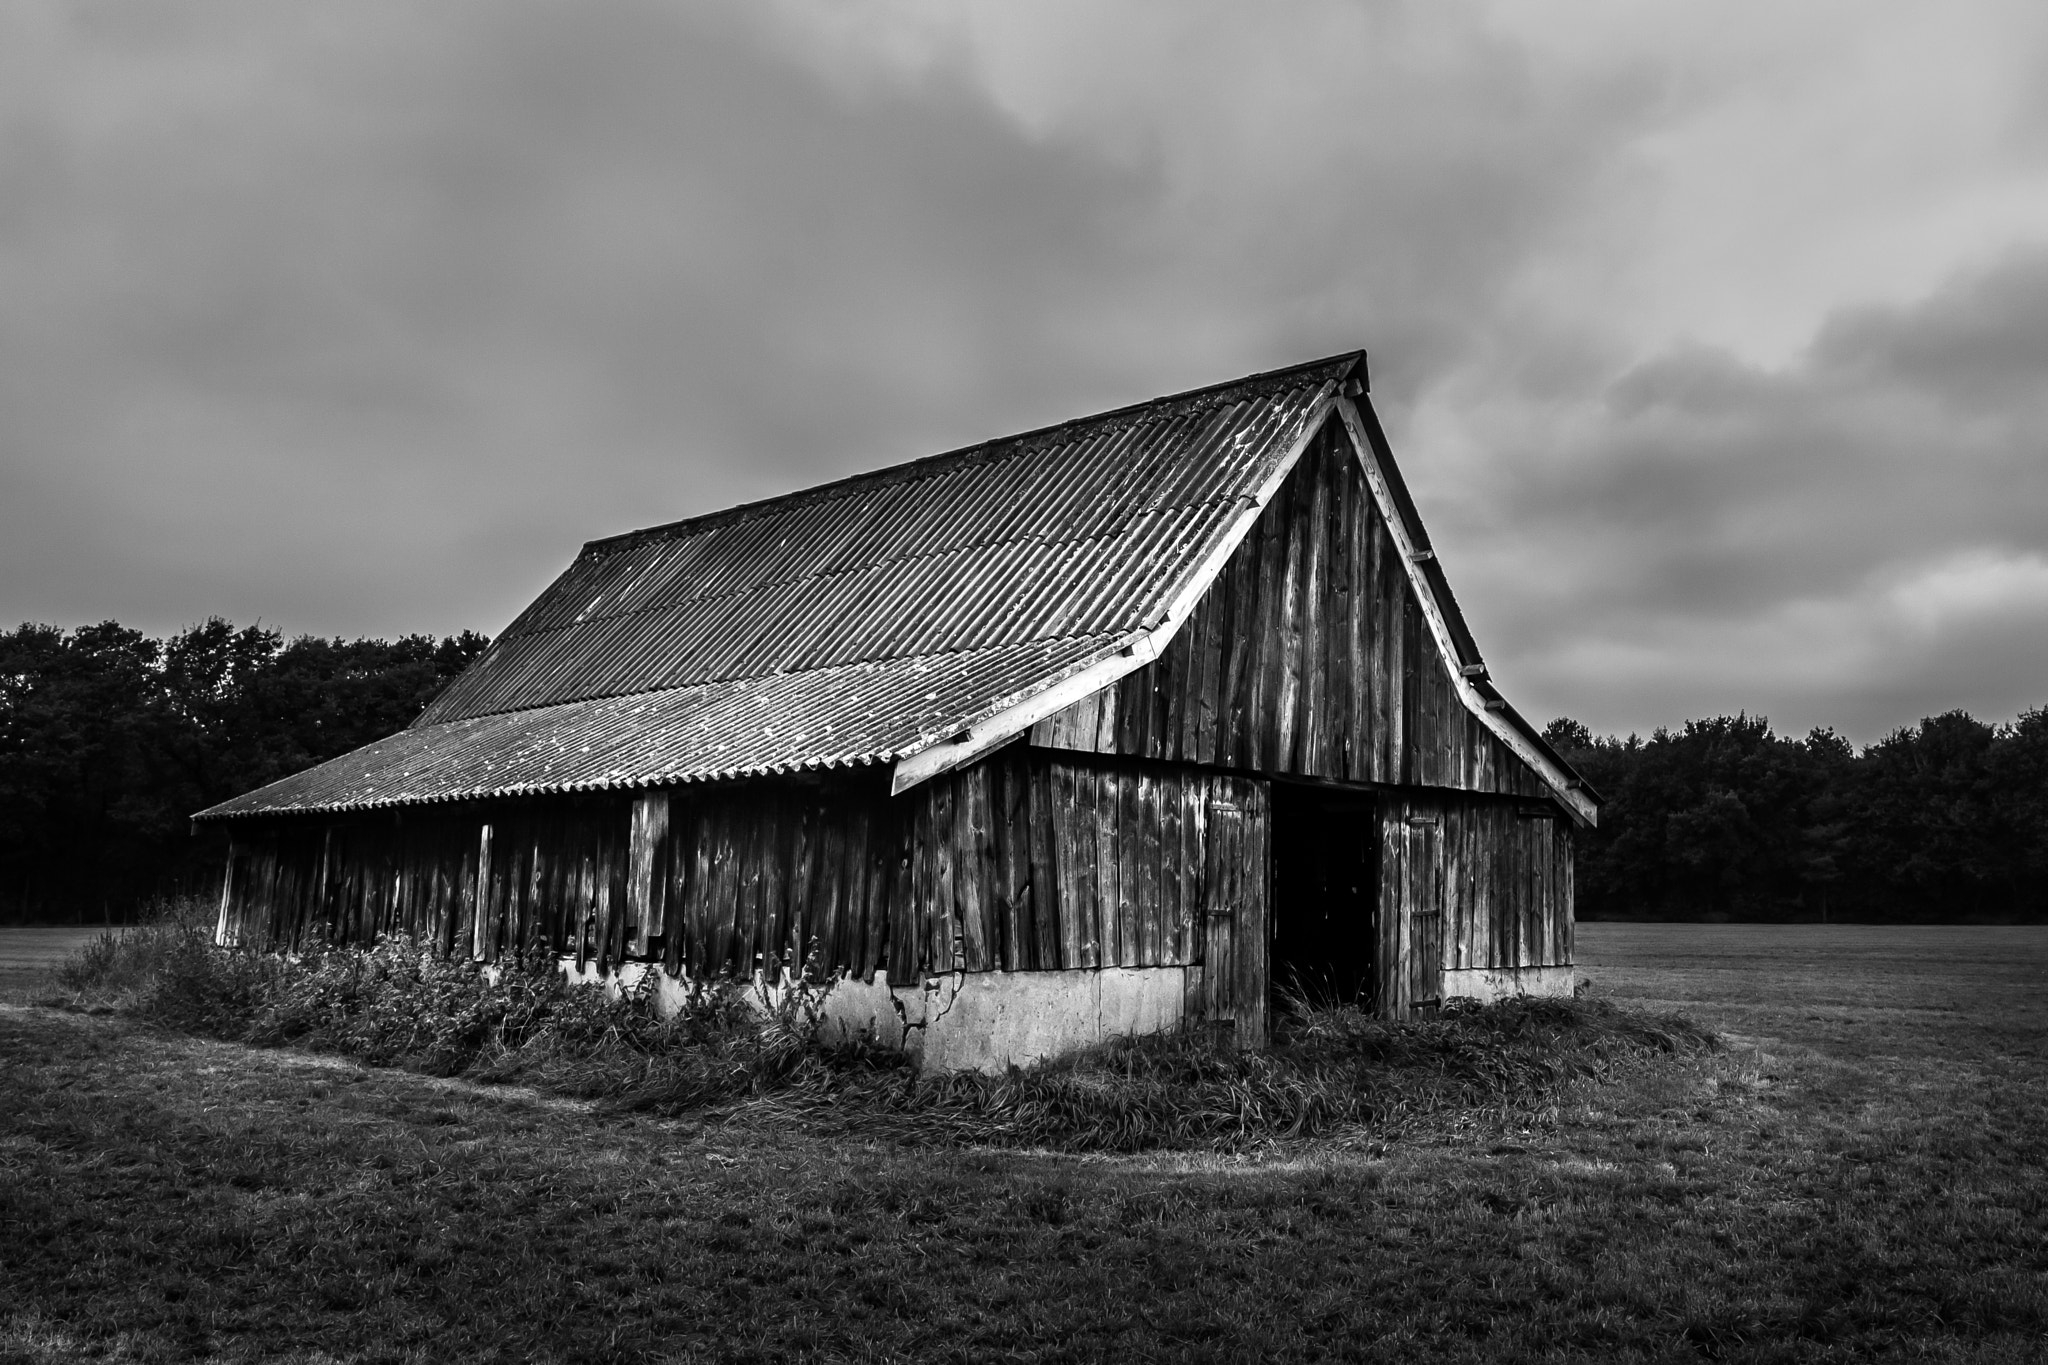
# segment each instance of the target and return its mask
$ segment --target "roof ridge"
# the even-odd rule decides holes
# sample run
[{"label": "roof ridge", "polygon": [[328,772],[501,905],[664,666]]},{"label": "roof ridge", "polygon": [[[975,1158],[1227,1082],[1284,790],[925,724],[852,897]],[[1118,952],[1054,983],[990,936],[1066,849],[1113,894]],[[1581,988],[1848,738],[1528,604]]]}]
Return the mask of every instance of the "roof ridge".
[{"label": "roof ridge", "polygon": [[751,520],[787,508],[794,508],[951,471],[977,462],[1024,455],[1043,447],[1061,432],[1074,427],[1133,422],[1151,417],[1180,415],[1248,397],[1262,389],[1279,389],[1287,378],[1320,369],[1345,369],[1364,366],[1366,354],[1361,348],[1123,406],[984,441],[694,516],[590,540],[582,548],[582,554],[622,552],[646,543]]}]

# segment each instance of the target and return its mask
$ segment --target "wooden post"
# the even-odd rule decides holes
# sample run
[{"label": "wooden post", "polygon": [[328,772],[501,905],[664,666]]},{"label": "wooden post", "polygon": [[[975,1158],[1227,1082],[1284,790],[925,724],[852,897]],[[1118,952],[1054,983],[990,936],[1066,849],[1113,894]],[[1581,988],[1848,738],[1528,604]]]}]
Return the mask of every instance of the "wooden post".
[{"label": "wooden post", "polygon": [[480,827],[475,885],[472,908],[470,954],[473,960],[487,960],[500,909],[491,891],[494,884],[492,860],[493,824],[485,820]]},{"label": "wooden post", "polygon": [[224,947],[232,945],[228,935],[230,920],[230,910],[234,888],[234,873],[238,848],[231,838],[228,848],[220,907],[214,939],[216,944]]},{"label": "wooden post", "polygon": [[629,879],[627,893],[627,917],[634,930],[630,951],[635,958],[645,958],[650,940],[663,935],[665,928],[666,875],[659,855],[665,848],[668,837],[669,798],[667,792],[653,791],[637,795],[632,806]]}]

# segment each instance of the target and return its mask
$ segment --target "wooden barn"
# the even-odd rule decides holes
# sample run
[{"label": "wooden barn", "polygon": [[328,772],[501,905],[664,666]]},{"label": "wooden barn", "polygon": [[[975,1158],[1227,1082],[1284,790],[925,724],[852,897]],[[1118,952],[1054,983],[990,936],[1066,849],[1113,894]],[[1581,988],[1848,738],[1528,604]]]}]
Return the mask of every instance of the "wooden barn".
[{"label": "wooden barn", "polygon": [[1366,397],[1365,356],[1352,353],[1062,424],[709,515],[595,541],[406,731],[200,813],[231,835],[219,931],[222,942],[287,950],[317,938],[359,944],[396,930],[480,960],[553,952],[585,974],[767,975],[809,956],[845,978],[832,997],[842,1018],[897,1031],[932,1064],[989,1066],[1041,1056],[1116,1033],[1203,1023],[1258,1044],[1280,991],[1353,1000],[1398,1018],[1448,999],[1572,988],[1572,829],[1596,819],[1597,798],[1493,687]]}]

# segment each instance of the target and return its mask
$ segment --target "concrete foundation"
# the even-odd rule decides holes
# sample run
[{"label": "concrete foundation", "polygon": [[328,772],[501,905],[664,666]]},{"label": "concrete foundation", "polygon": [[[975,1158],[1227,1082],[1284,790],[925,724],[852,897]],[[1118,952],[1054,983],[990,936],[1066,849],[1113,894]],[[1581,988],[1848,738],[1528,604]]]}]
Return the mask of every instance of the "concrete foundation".
[{"label": "concrete foundation", "polygon": [[[1118,1037],[1165,1031],[1183,1022],[1187,968],[1164,967],[1038,972],[948,973],[894,986],[881,971],[872,982],[840,977],[824,995],[821,1012],[826,1037],[843,1040],[866,1035],[885,1048],[903,1048],[924,1067],[998,1072],[1012,1065],[1023,1066]],[[1570,997],[1576,981],[1571,965],[1524,968],[1445,970],[1443,998],[1471,998],[1486,1004],[1515,995]],[[633,988],[651,971],[657,1008],[666,1013],[679,1008],[691,988],[688,978],[672,978],[653,964],[625,963],[608,977],[565,959],[562,971],[573,982],[602,985],[613,993]],[[764,1006],[778,1003],[789,986],[762,982],[749,993]]]},{"label": "concrete foundation", "polygon": [[946,1070],[1000,1071],[1011,1065],[1021,1066],[1118,1037],[1163,1031],[1180,1025],[1185,997],[1185,968],[1163,967],[1038,972],[955,974],[932,978],[914,990],[893,990],[894,1000],[903,1007],[911,1035],[906,1043],[925,1065]]},{"label": "concrete foundation", "polygon": [[[871,984],[851,977],[838,979],[823,997],[824,1035],[845,1040],[867,1034],[883,1047],[901,1047],[922,1065],[945,1070],[1000,1071],[1011,1065],[1022,1066],[1117,1037],[1162,1031],[1178,1026],[1183,1017],[1186,969],[1179,967],[1034,972],[949,973],[894,987],[880,971]],[[608,977],[565,960],[562,971],[574,983],[603,985],[610,993],[633,988],[651,970],[657,1008],[666,1013],[678,1009],[690,990],[688,978],[672,978],[652,964],[625,963]],[[765,1005],[778,1002],[787,986],[759,983],[751,995]]]},{"label": "concrete foundation", "polygon": [[1548,997],[1571,997],[1575,987],[1575,970],[1571,965],[1512,968],[1446,969],[1443,973],[1443,999],[1467,998],[1489,1003],[1517,995]]}]

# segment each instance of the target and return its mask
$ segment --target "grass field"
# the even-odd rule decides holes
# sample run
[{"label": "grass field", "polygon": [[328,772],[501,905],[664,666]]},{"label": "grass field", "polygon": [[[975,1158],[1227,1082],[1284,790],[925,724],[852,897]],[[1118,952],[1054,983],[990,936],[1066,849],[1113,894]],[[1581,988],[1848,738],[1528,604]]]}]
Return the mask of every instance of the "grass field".
[{"label": "grass field", "polygon": [[1411,1139],[1343,1151],[1309,1145],[1248,1157],[1091,1158],[905,1146],[742,1107],[706,1121],[603,1116],[572,1102],[144,1031],[119,1019],[0,1007],[0,1359],[903,1359],[1898,1360],[2037,1361],[2048,1354],[2048,929],[1586,925],[1580,929],[1582,968],[1600,995],[1638,1006],[1679,1009],[1726,1032],[1727,1050],[1572,1094],[1527,1127],[1448,1122]]},{"label": "grass field", "polygon": [[46,985],[50,969],[104,931],[99,927],[0,927],[0,1004],[25,1004],[38,988]]}]

